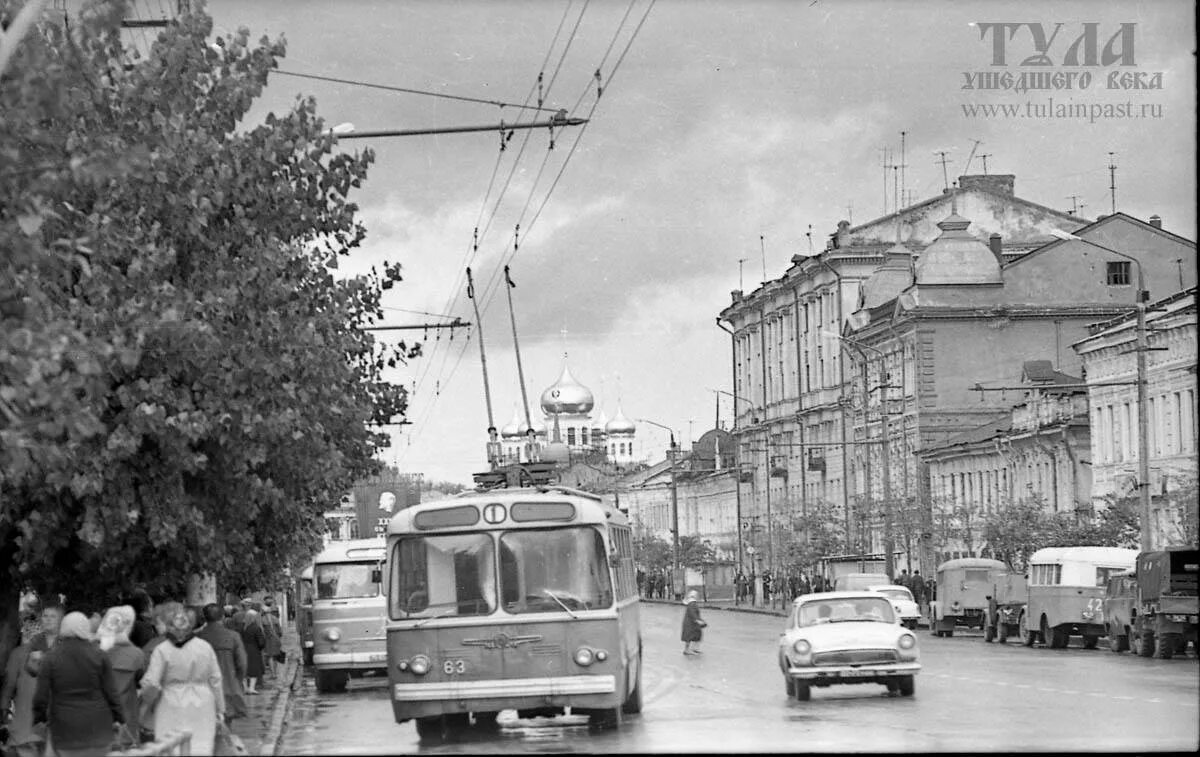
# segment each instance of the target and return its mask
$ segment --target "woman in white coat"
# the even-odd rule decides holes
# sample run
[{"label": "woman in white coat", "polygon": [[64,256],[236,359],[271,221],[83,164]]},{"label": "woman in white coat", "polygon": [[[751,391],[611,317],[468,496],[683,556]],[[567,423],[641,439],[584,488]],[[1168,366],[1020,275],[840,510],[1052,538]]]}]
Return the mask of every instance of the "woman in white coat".
[{"label": "woman in white coat", "polygon": [[191,613],[179,603],[170,603],[161,610],[167,625],[167,640],[154,648],[141,685],[141,696],[146,705],[153,708],[153,727],[157,739],[161,740],[172,732],[191,731],[191,755],[212,755],[217,726],[223,719],[225,705],[220,666],[211,644],[193,635],[194,622]]}]

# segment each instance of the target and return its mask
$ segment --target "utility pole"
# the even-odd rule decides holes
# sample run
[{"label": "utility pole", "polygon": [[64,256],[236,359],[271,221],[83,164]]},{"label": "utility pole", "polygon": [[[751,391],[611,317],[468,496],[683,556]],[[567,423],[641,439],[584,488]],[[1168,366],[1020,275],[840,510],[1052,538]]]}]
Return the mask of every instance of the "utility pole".
[{"label": "utility pole", "polygon": [[670,447],[668,453],[668,457],[670,465],[671,509],[671,522],[673,540],[672,553],[672,592],[675,592],[675,582],[679,577],[680,562],[679,557],[679,533],[676,465],[676,441],[673,430],[669,427],[655,421],[639,417],[639,421],[653,425],[668,431],[670,436]]},{"label": "utility pole", "polygon": [[1113,162],[1114,152],[1109,152],[1109,162],[1108,169],[1110,173],[1111,212],[1115,214],[1116,210],[1116,197],[1115,174],[1117,166]]},{"label": "utility pole", "polygon": [[948,151],[943,150],[933,152],[940,156],[940,160],[934,163],[940,163],[942,167],[944,183],[944,190],[948,190],[949,186],[947,170],[947,163],[949,162],[946,157]]},{"label": "utility pole", "polygon": [[901,139],[901,164],[899,165],[900,171],[901,206],[907,205],[905,196],[907,192],[905,172],[906,164],[906,131],[900,131]]}]

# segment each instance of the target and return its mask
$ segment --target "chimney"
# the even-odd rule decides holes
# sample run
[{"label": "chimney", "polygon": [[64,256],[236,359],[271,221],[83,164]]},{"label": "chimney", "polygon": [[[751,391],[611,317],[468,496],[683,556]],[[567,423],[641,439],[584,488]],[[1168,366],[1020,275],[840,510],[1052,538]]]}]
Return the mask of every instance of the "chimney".
[{"label": "chimney", "polygon": [[1001,243],[1002,239],[1001,235],[997,233],[994,233],[989,236],[988,245],[991,251],[1000,265],[1003,266],[1004,262]]},{"label": "chimney", "polygon": [[1006,197],[1014,197],[1015,174],[996,174],[994,175],[969,175],[959,176],[958,187],[965,191],[980,190]]},{"label": "chimney", "polygon": [[1149,222],[1150,225],[1155,228],[1160,229],[1162,228],[1162,222],[1161,217],[1156,214],[1150,217]]}]

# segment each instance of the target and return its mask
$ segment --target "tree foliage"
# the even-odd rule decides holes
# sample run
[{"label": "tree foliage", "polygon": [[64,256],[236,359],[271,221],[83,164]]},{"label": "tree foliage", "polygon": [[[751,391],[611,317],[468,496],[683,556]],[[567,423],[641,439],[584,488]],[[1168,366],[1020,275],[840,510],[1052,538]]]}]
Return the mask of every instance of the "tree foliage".
[{"label": "tree foliage", "polygon": [[798,566],[808,569],[815,565],[819,559],[846,553],[848,549],[844,523],[832,505],[823,501],[813,501],[807,504],[806,512],[790,518],[790,528],[785,532],[783,546],[785,564]]},{"label": "tree foliage", "polygon": [[365,179],[372,153],[338,154],[310,98],[256,126],[240,125],[284,51],[283,41],[251,41],[247,30],[210,42],[211,20],[202,10],[184,16],[160,34],[146,60],[132,63],[121,42],[122,3],[92,3],[69,25],[50,21],[24,39],[0,84],[0,399],[0,582],[104,599],[135,584],[178,596],[191,572],[213,572],[227,585],[259,585],[320,546],[321,516],[357,479],[378,471],[375,453],[387,440],[368,425],[393,422],[406,411],[406,392],[382,379],[383,369],[416,354],[410,346],[381,347],[364,328],[381,317],[380,294],[401,278],[397,264],[362,277],[336,277],[337,260],[361,244],[365,231],[348,196]]},{"label": "tree foliage", "polygon": [[656,570],[663,571],[670,567],[672,560],[672,545],[665,540],[655,536],[635,537],[634,546],[635,561],[649,570]]}]

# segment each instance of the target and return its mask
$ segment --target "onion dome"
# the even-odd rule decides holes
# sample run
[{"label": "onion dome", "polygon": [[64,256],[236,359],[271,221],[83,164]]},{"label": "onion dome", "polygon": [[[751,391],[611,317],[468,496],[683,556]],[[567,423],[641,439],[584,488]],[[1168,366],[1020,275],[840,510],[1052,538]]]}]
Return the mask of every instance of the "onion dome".
[{"label": "onion dome", "polygon": [[916,284],[923,285],[1002,284],[1000,265],[990,248],[967,231],[970,222],[952,210],[952,214],[937,224],[942,233],[922,253],[916,265]]},{"label": "onion dome", "polygon": [[613,419],[605,425],[605,432],[608,434],[633,434],[636,429],[635,424],[625,417],[619,404],[617,410]]},{"label": "onion dome", "polygon": [[504,426],[500,429],[500,434],[503,439],[512,439],[519,438],[522,433],[520,429],[521,423],[520,413],[516,405],[514,406],[513,416],[509,423]]},{"label": "onion dome", "polygon": [[594,398],[592,392],[575,380],[564,361],[562,373],[557,382],[542,393],[541,398],[541,407],[547,414],[567,414],[584,415],[590,412],[594,406]]},{"label": "onion dome", "polygon": [[[532,419],[532,427],[536,436],[544,437],[546,434],[546,427],[544,422],[540,419],[536,417]],[[518,426],[518,437],[523,437],[531,426],[522,420]]]},{"label": "onion dome", "polygon": [[603,433],[608,420],[607,416],[601,409],[599,413],[592,422],[591,429],[594,432],[598,432]]}]

